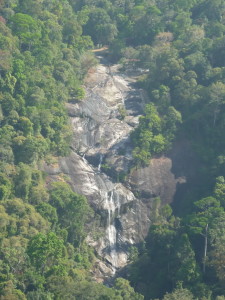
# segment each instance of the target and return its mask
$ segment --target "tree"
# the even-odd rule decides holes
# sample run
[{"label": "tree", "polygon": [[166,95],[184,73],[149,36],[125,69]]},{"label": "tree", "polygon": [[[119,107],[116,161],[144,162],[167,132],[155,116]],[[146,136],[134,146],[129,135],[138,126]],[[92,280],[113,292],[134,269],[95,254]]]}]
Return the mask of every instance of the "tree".
[{"label": "tree", "polygon": [[57,266],[60,266],[61,259],[63,258],[64,254],[64,248],[63,241],[56,236],[55,233],[51,232],[47,234],[46,235],[41,233],[38,234],[31,239],[28,243],[27,250],[27,254],[29,255],[32,265],[33,265],[42,273],[46,272]]},{"label": "tree", "polygon": [[40,88],[37,86],[35,86],[35,87],[31,89],[30,94],[28,100],[28,102],[27,100],[29,106],[35,106],[37,107],[43,105],[45,100],[46,99],[44,90]]},{"label": "tree", "polygon": [[47,34],[51,42],[60,43],[62,40],[62,25],[60,24],[59,23],[58,17],[54,14],[50,12],[47,10],[43,11],[42,10],[42,15],[41,17],[43,21],[44,26],[44,30],[45,34]]},{"label": "tree", "polygon": [[10,94],[6,92],[6,93],[3,94],[5,95],[0,95],[0,101],[2,109],[4,116],[8,116],[12,110],[13,110],[17,111],[18,109],[18,103],[15,98],[10,95]]},{"label": "tree", "polygon": [[194,300],[194,296],[193,295],[189,290],[184,288],[180,285],[178,285],[178,287],[170,294],[167,293],[163,298],[163,300]]},{"label": "tree", "polygon": [[0,200],[4,200],[10,197],[11,193],[12,193],[12,184],[8,177],[5,174],[1,173],[0,173]]},{"label": "tree", "polygon": [[21,274],[21,273],[26,272],[25,271],[28,266],[28,258],[25,249],[27,242],[26,238],[15,236],[8,238],[4,238],[2,241],[1,251],[1,255],[5,262],[6,262],[10,269],[10,273],[12,273],[14,277],[19,278],[20,278]]},{"label": "tree", "polygon": [[[48,290],[56,295],[57,298],[61,299],[65,298],[67,299],[94,300],[98,300],[102,299],[107,300],[122,300],[123,298],[115,293],[115,291],[101,284],[98,284],[94,282],[90,282],[85,280],[75,281],[72,277],[68,276],[58,277],[60,276],[52,276],[48,278],[47,284]],[[135,298],[129,298],[132,299],[137,299]]]},{"label": "tree", "polygon": [[165,112],[165,115],[163,119],[163,132],[168,145],[169,144],[172,143],[171,142],[174,138],[178,127],[182,122],[182,117],[181,113],[172,106],[169,106]]},{"label": "tree", "polygon": [[63,31],[63,38],[64,42],[65,42],[70,45],[74,45],[76,44],[76,40],[82,33],[82,28],[80,24],[75,20],[69,20],[64,24]]},{"label": "tree", "polygon": [[115,282],[115,286],[114,288],[118,291],[120,296],[121,296],[123,300],[143,300],[144,298],[144,296],[140,294],[135,292],[134,290],[130,285],[128,280],[121,278],[117,278]]},{"label": "tree", "polygon": [[112,21],[110,17],[106,11],[102,8],[97,7],[92,10],[89,15],[89,19],[87,23],[84,27],[84,33],[91,36],[95,44],[107,44],[111,42],[116,37],[117,33],[117,28],[115,24]]},{"label": "tree", "polygon": [[38,186],[32,186],[30,190],[29,197],[29,203],[36,205],[41,203],[45,204],[49,199],[49,195],[47,190],[43,183],[41,184],[36,185]]},{"label": "tree", "polygon": [[10,71],[12,64],[12,57],[9,51],[1,50],[0,51],[0,71],[1,75],[2,75],[8,71]]},{"label": "tree", "polygon": [[17,125],[19,129],[23,132],[24,136],[30,136],[33,132],[33,125],[29,118],[25,117],[20,117],[18,121],[18,125]]},{"label": "tree", "polygon": [[41,37],[41,33],[39,23],[29,15],[21,13],[16,13],[12,18],[11,20],[12,24],[12,30],[14,34],[16,34],[19,38],[23,49],[27,49],[28,48],[30,50],[32,46],[38,43]]},{"label": "tree", "polygon": [[163,31],[163,25],[164,25],[161,21],[161,12],[159,8],[155,5],[150,5],[146,6],[142,5],[135,5],[131,11],[131,20],[133,24],[132,32],[133,32],[132,40],[132,44],[136,45],[139,44],[149,44],[160,31]]},{"label": "tree", "polygon": [[99,44],[106,45],[112,43],[112,42],[115,38],[116,37],[118,32],[117,28],[115,24],[107,23],[109,24],[100,24],[96,26],[96,39],[98,43]]},{"label": "tree", "polygon": [[26,296],[20,290],[16,289],[15,288],[13,282],[10,280],[4,284],[4,287],[1,292],[1,299],[4,300],[26,300]]},{"label": "tree", "polygon": [[177,36],[178,36],[186,30],[189,29],[192,23],[192,19],[190,18],[191,14],[189,11],[181,11],[180,13],[175,16],[173,23],[172,21],[170,25],[172,28],[172,32]]},{"label": "tree", "polygon": [[198,271],[197,265],[196,263],[195,254],[193,250],[187,234],[182,234],[179,238],[176,245],[175,244],[174,266],[172,266],[174,269],[174,279],[175,283],[178,283],[179,281],[183,282],[186,286],[189,285],[190,287],[199,280],[200,275]]},{"label": "tree", "polygon": [[184,117],[188,116],[190,113],[191,109],[199,100],[199,88],[196,80],[197,76],[195,72],[193,71],[188,71],[183,78],[183,79],[178,81],[174,90],[173,95],[173,105],[182,112]]},{"label": "tree", "polygon": [[56,182],[52,184],[50,192],[50,201],[51,205],[55,207],[57,210],[59,221],[63,228],[67,229],[69,234],[68,239],[69,241],[77,246],[79,246],[83,240],[85,236],[84,225],[87,219],[91,212],[90,208],[85,197],[80,195],[73,192],[69,185],[63,182]]},{"label": "tree", "polygon": [[26,200],[28,200],[29,193],[31,186],[31,168],[28,166],[22,163],[21,162],[17,168],[17,172],[14,178],[15,188],[15,193],[17,197],[20,197]]},{"label": "tree", "polygon": [[40,214],[40,215],[49,221],[52,225],[53,226],[58,222],[58,218],[57,213],[55,208],[53,207],[48,203],[47,203],[41,202],[43,203],[39,203],[36,207],[36,209]]},{"label": "tree", "polygon": [[216,178],[216,182],[214,190],[214,195],[217,200],[220,201],[221,204],[224,208],[225,204],[225,180],[223,176],[220,176]]},{"label": "tree", "polygon": [[[164,119],[160,117],[156,106],[152,103],[148,103],[145,108],[145,116],[139,117],[139,126],[132,132],[131,136],[133,144],[135,147],[132,153],[135,163],[136,164],[141,164],[146,165],[153,154],[158,154],[168,149],[174,137],[177,128],[177,124],[181,122],[181,116],[179,112],[175,108],[170,106],[164,109],[166,113]],[[156,96],[156,89],[154,93]]]},{"label": "tree", "polygon": [[215,82],[217,83],[213,83],[209,88],[209,97],[210,97],[208,105],[209,105],[209,109],[212,115],[212,126],[215,127],[217,120],[221,110],[222,105],[225,103],[225,84],[224,84],[221,82]]},{"label": "tree", "polygon": [[224,289],[225,285],[225,269],[224,264],[225,254],[224,256],[225,250],[224,244],[225,240],[225,228],[224,215],[222,215],[216,219],[215,218],[212,226],[211,226],[209,230],[209,234],[211,246],[211,250],[209,253],[209,260],[208,262],[209,266],[213,267],[220,282],[220,283]]},{"label": "tree", "polygon": [[31,164],[29,163],[35,162],[39,159],[45,156],[49,149],[49,145],[48,140],[45,139],[40,135],[35,137],[33,136],[29,136],[26,138],[23,136],[19,136],[13,139],[13,145],[15,157],[17,162],[21,162]]},{"label": "tree", "polygon": [[165,113],[170,105],[171,103],[171,99],[170,90],[168,86],[162,85],[158,88],[160,89],[153,90],[151,93],[153,97],[153,102],[157,105],[159,113]]},{"label": "tree", "polygon": [[[146,247],[143,252],[135,262],[134,264],[130,266],[129,271],[130,278],[132,283],[138,285],[142,288],[142,293],[147,297],[162,297],[165,292],[172,289],[177,280],[176,273],[181,271],[183,278],[187,279],[194,269],[192,263],[194,259],[191,254],[184,262],[183,258],[186,254],[186,247],[190,249],[190,244],[188,247],[185,241],[182,245],[178,242],[182,240],[179,231],[180,226],[179,219],[172,216],[172,209],[168,206],[160,207],[160,199],[156,198],[154,202],[154,214],[151,219],[153,221],[149,229],[148,236],[146,240]],[[190,273],[188,274],[190,265],[191,267]]]},{"label": "tree", "polygon": [[72,71],[72,66],[66,61],[59,61],[55,66],[54,73],[54,77],[58,80],[64,82],[62,83],[67,83],[70,77],[73,72]]},{"label": "tree", "polygon": [[202,258],[203,266],[203,271],[205,274],[206,268],[206,262],[208,254],[208,231],[212,227],[216,219],[219,218],[224,215],[224,211],[223,210],[220,206],[220,202],[214,198],[212,197],[207,197],[195,202],[195,206],[197,211],[197,213],[193,213],[192,215],[187,218],[187,223],[189,227],[189,230],[192,235],[202,236],[204,238],[204,242],[203,251],[203,260]]}]

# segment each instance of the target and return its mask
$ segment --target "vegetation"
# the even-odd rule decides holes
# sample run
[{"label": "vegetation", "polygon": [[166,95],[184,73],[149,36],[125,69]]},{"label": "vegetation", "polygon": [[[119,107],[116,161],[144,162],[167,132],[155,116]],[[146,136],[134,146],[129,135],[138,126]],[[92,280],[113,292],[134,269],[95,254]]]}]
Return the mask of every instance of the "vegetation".
[{"label": "vegetation", "polygon": [[[0,299],[143,299],[142,293],[146,299],[224,299],[225,291],[224,243],[225,239],[225,142],[224,135],[225,113],[225,53],[224,49],[225,31],[225,8],[223,0],[75,0],[28,0],[0,0],[0,199]],[[131,249],[127,278],[131,281],[133,288],[126,279],[118,278],[112,288],[91,281],[90,271],[94,257],[93,250],[85,244],[86,233],[85,226],[93,212],[84,197],[73,192],[68,184],[62,181],[52,183],[47,190],[44,175],[40,170],[40,164],[45,158],[68,155],[71,133],[64,103],[81,101],[85,95],[82,85],[82,81],[89,68],[97,62],[90,50],[94,46],[109,44],[110,59],[121,62],[124,70],[145,69],[144,75],[140,77],[138,84],[148,92],[150,101],[146,104],[144,116],[140,118],[140,125],[132,132],[133,156],[136,165],[146,165],[152,156],[166,153],[176,138],[188,139],[199,156],[203,166],[199,171],[199,182],[196,190],[191,190],[189,195],[180,200],[180,208],[160,207],[159,198],[155,200],[149,234],[143,247]],[[126,112],[122,106],[120,110],[121,119],[126,118]]]},{"label": "vegetation", "polygon": [[88,51],[94,46],[91,37],[83,35],[82,27],[88,22],[88,11],[75,11],[68,1],[28,1],[24,0],[6,1],[2,0],[0,4],[0,148],[0,273],[0,299],[141,299],[125,279],[118,280],[113,290],[91,281],[90,271],[94,258],[93,250],[85,242],[86,233],[85,224],[93,212],[84,197],[73,192],[68,184],[62,181],[52,183],[47,190],[44,172],[39,170],[42,160],[56,156],[68,155],[71,134],[64,102],[80,101],[85,95],[81,83],[88,69],[96,63],[96,58]]}]

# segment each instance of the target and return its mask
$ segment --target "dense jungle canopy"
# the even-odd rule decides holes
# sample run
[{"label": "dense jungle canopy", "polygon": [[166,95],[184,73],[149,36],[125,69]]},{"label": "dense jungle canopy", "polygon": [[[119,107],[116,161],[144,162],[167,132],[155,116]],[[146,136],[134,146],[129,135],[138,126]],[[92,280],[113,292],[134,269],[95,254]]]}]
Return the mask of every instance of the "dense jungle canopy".
[{"label": "dense jungle canopy", "polygon": [[[225,90],[225,2],[221,0],[0,0],[0,291],[1,299],[40,299],[44,300],[59,299],[137,300],[146,299],[180,300],[203,299],[225,300]],[[131,72],[137,69],[146,70],[138,79],[137,86],[146,90],[150,99],[138,127],[132,132],[133,156],[134,166],[139,167],[146,165],[152,157],[166,154],[175,140],[184,139],[190,142],[199,160],[198,183],[171,206],[160,206],[160,199],[155,199],[154,217],[146,241],[137,247],[130,247],[129,263],[123,279],[118,277],[111,288],[93,281],[91,272],[95,256],[94,250],[85,242],[87,231],[86,226],[93,213],[85,197],[74,193],[66,180],[47,184],[41,166],[43,162],[54,162],[56,157],[69,155],[72,132],[64,103],[80,101],[85,97],[83,81],[89,69],[98,63],[92,49],[108,45],[108,59],[113,63],[120,63],[123,72]],[[121,115],[127,113],[121,110]]]}]

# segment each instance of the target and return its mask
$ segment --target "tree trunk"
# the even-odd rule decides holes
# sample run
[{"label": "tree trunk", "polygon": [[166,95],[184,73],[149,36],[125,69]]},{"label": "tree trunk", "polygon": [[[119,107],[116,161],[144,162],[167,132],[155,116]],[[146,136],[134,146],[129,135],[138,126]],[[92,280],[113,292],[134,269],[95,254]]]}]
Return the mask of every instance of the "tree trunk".
[{"label": "tree trunk", "polygon": [[205,273],[205,269],[206,261],[207,254],[208,238],[208,223],[205,228],[205,234],[204,236],[205,240],[204,249],[203,264],[203,273]]}]

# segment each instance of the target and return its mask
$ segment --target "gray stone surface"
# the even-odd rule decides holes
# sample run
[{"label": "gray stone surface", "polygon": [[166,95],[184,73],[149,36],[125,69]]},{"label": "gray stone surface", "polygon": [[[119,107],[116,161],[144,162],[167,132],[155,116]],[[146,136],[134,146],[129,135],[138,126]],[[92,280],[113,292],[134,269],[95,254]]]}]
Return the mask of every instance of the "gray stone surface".
[{"label": "gray stone surface", "polygon": [[[73,104],[66,104],[73,129],[72,153],[69,157],[61,158],[57,166],[43,166],[52,180],[57,180],[60,173],[66,174],[74,191],[86,196],[90,204],[100,217],[97,234],[91,229],[87,239],[89,244],[95,247],[96,251],[102,259],[95,271],[95,278],[100,280],[105,276],[113,276],[116,270],[126,265],[129,246],[140,242],[147,235],[150,222],[152,200],[160,195],[163,203],[171,203],[176,192],[177,184],[182,184],[186,182],[185,172],[179,171],[177,176],[173,170],[174,162],[182,156],[183,146],[177,150],[178,154],[174,154],[169,157],[153,158],[148,167],[133,170],[124,183],[118,183],[104,173],[103,163],[116,172],[126,172],[129,168],[132,158],[129,136],[134,127],[138,125],[138,116],[143,113],[144,100],[143,91],[133,87],[134,78],[126,76],[120,73],[116,65],[111,67],[101,64],[87,77],[85,85],[87,95],[83,101]],[[121,118],[121,107],[126,109],[126,118]],[[89,224],[89,228],[95,228],[93,219],[93,225]]]},{"label": "gray stone surface", "polygon": [[177,184],[186,183],[186,176],[181,176],[176,178],[174,173],[172,171],[172,161],[170,158],[161,156],[163,157],[158,158],[154,158],[151,160],[149,165],[143,168],[136,169],[132,171],[129,177],[128,181],[130,184],[132,190],[138,190],[140,197],[146,199],[150,199],[156,197],[160,197],[162,201],[162,204],[166,204],[171,203],[175,194]]}]

